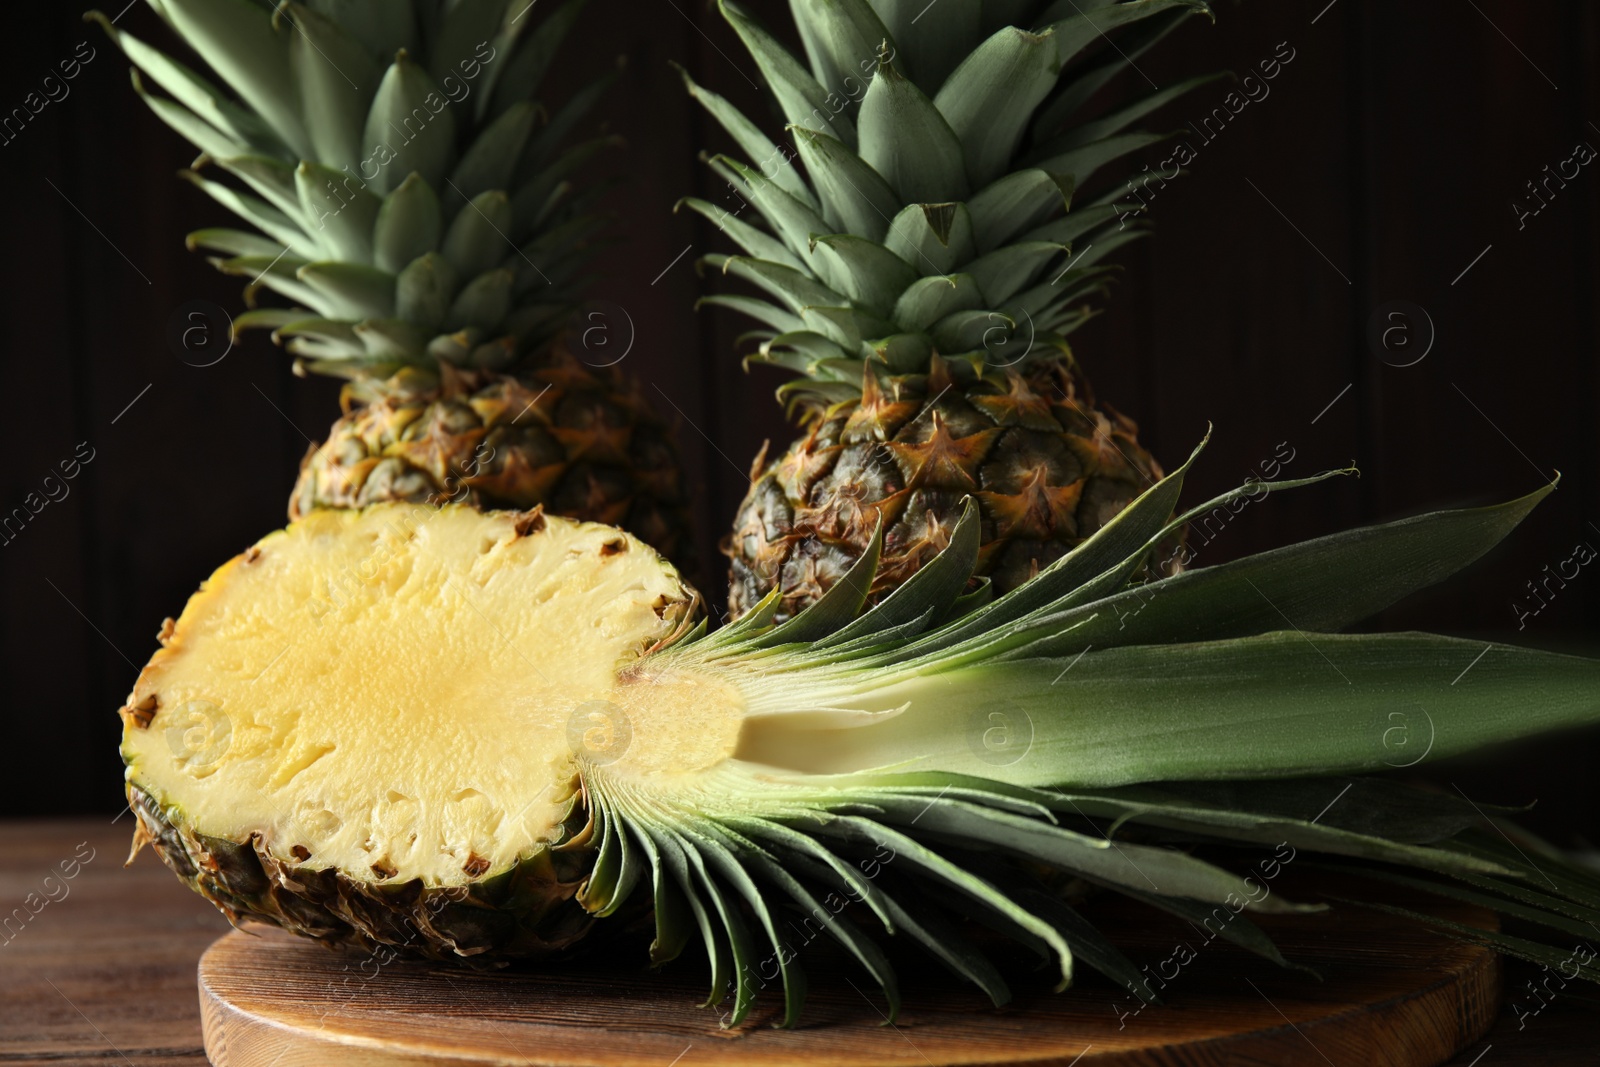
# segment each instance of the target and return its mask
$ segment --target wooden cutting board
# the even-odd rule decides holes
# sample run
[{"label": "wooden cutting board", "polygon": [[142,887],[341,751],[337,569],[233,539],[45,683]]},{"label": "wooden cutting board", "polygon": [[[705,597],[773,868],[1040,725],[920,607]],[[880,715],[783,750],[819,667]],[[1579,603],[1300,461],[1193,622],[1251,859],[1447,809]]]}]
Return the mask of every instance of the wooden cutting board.
[{"label": "wooden cutting board", "polygon": [[[608,1067],[968,1065],[1328,1065],[1332,1067],[1415,1067],[1442,1063],[1489,1029],[1500,1000],[1500,965],[1496,954],[1382,915],[1345,906],[1326,914],[1259,917],[1287,957],[1322,972],[1322,981],[1285,970],[1121,897],[1092,902],[1092,917],[1158,981],[1167,976],[1161,1005],[1140,1007],[1128,994],[1085,969],[1073,990],[1051,994],[1048,977],[1019,956],[1001,960],[1017,999],[1002,1010],[913,953],[898,957],[905,1004],[895,1025],[885,1025],[881,1000],[849,961],[809,945],[804,956],[811,987],[801,1027],[777,1031],[778,997],[764,993],[750,1019],[734,1030],[719,1027],[720,1009],[701,1008],[708,977],[698,956],[649,973],[638,955],[532,969],[477,974],[426,963],[344,956],[275,930],[229,933],[207,950],[198,971],[206,1050],[216,1067],[363,1067],[517,1064]],[[1418,895],[1400,901],[1464,923],[1493,928],[1489,912]]]}]

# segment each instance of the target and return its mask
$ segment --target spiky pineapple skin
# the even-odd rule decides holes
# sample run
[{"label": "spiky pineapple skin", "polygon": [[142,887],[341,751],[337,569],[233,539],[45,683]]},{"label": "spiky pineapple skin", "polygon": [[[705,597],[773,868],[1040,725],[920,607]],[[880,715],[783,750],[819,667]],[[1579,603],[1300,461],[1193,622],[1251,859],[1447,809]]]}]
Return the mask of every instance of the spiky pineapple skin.
[{"label": "spiky pineapple skin", "polygon": [[177,876],[221,911],[236,926],[249,921],[273,925],[332,947],[382,957],[400,956],[497,967],[513,959],[548,959],[565,955],[590,934],[595,922],[578,901],[579,893],[593,863],[592,849],[582,847],[588,818],[581,805],[574,803],[562,846],[539,849],[511,869],[459,887],[429,887],[415,881],[397,885],[357,881],[341,873],[296,866],[273,856],[257,839],[235,841],[199,834],[152,796],[131,783],[126,787],[129,804],[138,821],[129,863],[147,843]]},{"label": "spiky pineapple skin", "polygon": [[826,592],[865,550],[881,513],[884,524],[883,562],[868,596],[874,601],[894,590],[947,544],[967,496],[977,499],[983,519],[978,574],[990,577],[996,594],[1010,591],[1099,529],[1164,474],[1158,462],[1138,443],[1136,423],[1108,407],[1097,407],[1085,381],[1065,359],[1036,362],[1024,374],[988,375],[971,382],[959,382],[937,357],[928,375],[898,377],[882,385],[869,373],[860,398],[813,411],[810,431],[773,464],[758,457],[751,484],[723,550],[731,560],[729,617],[747,612],[775,587],[781,589],[780,615],[792,616]]},{"label": "spiky pineapple skin", "polygon": [[669,558],[682,560],[690,547],[687,500],[672,432],[644,399],[635,380],[611,368],[593,368],[560,347],[515,374],[459,371],[442,364],[440,376],[402,372],[381,384],[345,390],[345,414],[333,425],[326,443],[308,452],[290,501],[291,520],[318,508],[358,508],[383,502],[464,503],[480,508],[526,510],[541,504],[550,513],[623,527]]}]

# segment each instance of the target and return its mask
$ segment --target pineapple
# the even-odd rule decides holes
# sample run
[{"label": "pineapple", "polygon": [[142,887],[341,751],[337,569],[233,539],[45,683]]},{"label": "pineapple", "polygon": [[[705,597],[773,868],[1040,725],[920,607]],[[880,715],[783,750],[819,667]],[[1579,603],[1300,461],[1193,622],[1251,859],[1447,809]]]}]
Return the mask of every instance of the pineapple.
[{"label": "pineapple", "polygon": [[[1369,873],[1462,894],[1568,934],[1577,910],[1600,908],[1600,880],[1543,848],[1532,861],[1471,803],[1366,776],[1388,768],[1382,737],[1391,708],[1424,704],[1437,728],[1433,760],[1600,718],[1600,661],[1421,634],[1331,634],[1488,552],[1549,490],[1493,508],[1420,515],[1142,584],[1133,580],[1171,530],[1185,465],[1036,577],[986,604],[964,592],[982,550],[978,506],[965,506],[945,550],[874,608],[865,604],[884,546],[877,535],[843,581],[781,625],[776,589],[740,621],[708,634],[697,597],[666,561],[621,529],[542,515],[396,503],[311,513],[216,571],[163,636],[122,710],[122,753],[137,838],[236,922],[269,922],[334,945],[477,965],[559,956],[598,937],[654,924],[653,963],[703,945],[715,1003],[732,994],[726,1025],[740,1023],[780,967],[784,1026],[799,1019],[808,949],[794,944],[784,916],[793,905],[860,963],[896,1012],[897,980],[876,936],[905,938],[1003,1004],[1008,981],[947,915],[974,919],[1039,950],[1064,987],[1084,964],[1145,1000],[1154,995],[1140,968],[1038,878],[1057,871],[1199,922],[1215,913],[1222,936],[1284,964],[1249,912],[1309,910],[1239,873],[1301,851],[1361,858]],[[1473,929],[1469,935],[1548,964],[1569,960],[1569,949]],[[1027,744],[994,751],[996,715],[1031,723]],[[1263,491],[1258,482],[1206,503],[1199,513]],[[1306,629],[1281,633],[1280,606]]]},{"label": "pineapple", "polygon": [[[266,287],[296,306],[252,310],[236,319],[237,328],[268,327],[296,358],[296,370],[344,377],[344,415],[305,460],[290,505],[290,515],[391,501],[467,503],[484,508],[533,508],[626,526],[668,554],[686,549],[686,497],[670,432],[633,385],[598,353],[590,359],[571,324],[585,264],[603,222],[590,211],[596,189],[575,194],[574,173],[611,139],[567,144],[605,87],[606,79],[577,91],[563,108],[548,115],[534,97],[585,0],[534,15],[527,0],[284,0],[149,0],[153,8],[232,90],[231,94],[95,14],[135,66],[135,87],[154,112],[203,153],[185,176],[254,229],[206,229],[188,237],[224,272],[250,278],[247,299]],[[214,166],[250,191],[203,176]],[[145,77],[167,94],[147,92]]]},{"label": "pineapple", "polygon": [[[1016,0],[1003,4],[948,0],[932,5],[875,0],[792,0],[807,63],[801,62],[732,0],[720,4],[774,93],[794,144],[779,147],[725,100],[690,81],[690,88],[755,165],[720,156],[711,162],[733,191],[726,204],[686,200],[744,248],[744,255],[708,257],[710,265],[763,289],[767,298],[711,297],[762,322],[757,360],[801,374],[781,391],[809,431],[779,459],[760,458],[725,549],[732,562],[730,608],[738,616],[776,587],[786,615],[817,599],[859,558],[879,521],[887,530],[874,599],[895,588],[947,544],[967,495],[979,500],[984,531],[978,569],[1000,593],[1014,588],[1101,528],[1162,474],[1130,419],[1096,402],[1064,338],[1093,314],[1087,303],[1104,289],[1106,256],[1140,234],[1135,205],[1107,196],[1079,205],[1073,196],[1104,164],[1161,139],[1131,126],[1204,79],[1178,84],[1086,122],[1077,116],[1085,101],[1144,50],[1194,12],[1210,14],[1204,0]],[[1179,560],[1169,551],[1153,565],[1171,572]],[[1102,46],[1088,62],[1073,62],[1095,44]]]},{"label": "pineapple", "polygon": [[[141,821],[136,844],[154,843],[168,863],[236,921],[251,916],[342,945],[396,944],[435,958],[553,954],[585,933],[591,921],[572,901],[582,882],[585,820],[567,741],[572,700],[615,696],[618,671],[679,630],[695,603],[674,569],[619,529],[529,513],[480,513],[468,507],[391,504],[360,510],[317,510],[214,573],[163,640],[123,710],[130,803]],[[379,706],[392,716],[386,725],[368,717]],[[525,907],[512,921],[498,910]]]}]

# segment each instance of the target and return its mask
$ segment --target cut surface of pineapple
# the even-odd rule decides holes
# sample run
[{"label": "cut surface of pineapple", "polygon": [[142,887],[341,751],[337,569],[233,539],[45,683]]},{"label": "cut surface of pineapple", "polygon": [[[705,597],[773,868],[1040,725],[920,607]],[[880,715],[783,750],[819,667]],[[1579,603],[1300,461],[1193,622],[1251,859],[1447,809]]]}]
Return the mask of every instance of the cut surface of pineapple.
[{"label": "cut surface of pineapple", "polygon": [[[123,713],[127,779],[203,834],[256,845],[286,863],[367,881],[456,886],[510,867],[530,851],[555,842],[577,791],[574,749],[600,754],[640,723],[663,733],[650,750],[670,751],[679,686],[650,686],[660,716],[628,715],[627,665],[673,633],[691,613],[693,597],[668,563],[620,529],[529,514],[387,504],[360,512],[316,512],[221,567],[193,598],[138,681]],[[694,743],[716,744],[699,723]]]}]

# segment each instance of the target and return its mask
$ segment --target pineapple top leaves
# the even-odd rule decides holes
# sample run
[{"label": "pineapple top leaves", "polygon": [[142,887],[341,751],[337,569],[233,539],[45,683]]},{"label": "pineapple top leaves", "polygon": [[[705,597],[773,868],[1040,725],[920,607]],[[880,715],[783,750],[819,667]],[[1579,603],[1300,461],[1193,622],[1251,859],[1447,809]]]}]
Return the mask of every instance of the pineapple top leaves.
[{"label": "pineapple top leaves", "polygon": [[[1600,661],[1523,649],[1424,634],[1343,634],[1335,632],[1471,563],[1501,541],[1555,486],[1497,506],[1440,512],[1345,532],[1145,583],[1144,563],[1182,523],[1247,494],[1293,488],[1335,476],[1246,484],[1183,514],[1173,513],[1196,453],[1181,467],[1028,582],[990,600],[960,595],[977,557],[979,510],[970,503],[945,549],[885,600],[870,606],[861,595],[878,565],[882,528],[850,574],[795,617],[776,624],[777,590],[732,625],[653,651],[656,677],[704,672],[740,689],[743,720],[731,757],[668,779],[632,748],[614,760],[578,758],[598,859],[577,899],[594,916],[611,915],[631,893],[655,892],[658,964],[699,933],[713,966],[712,1002],[734,987],[727,1026],[744,1020],[759,987],[748,961],[768,951],[783,962],[784,1026],[797,1021],[806,984],[767,916],[785,902],[813,915],[814,898],[849,889],[866,908],[821,923],[882,988],[891,1019],[900,997],[892,967],[871,940],[874,923],[919,945],[1002,1004],[1010,995],[1003,978],[960,933],[937,920],[941,909],[1034,947],[1067,984],[1081,962],[1149,1000],[1138,965],[1007,856],[1054,869],[1196,922],[1227,903],[1229,939],[1284,966],[1293,966],[1240,911],[1314,910],[1240,883],[1241,853],[1195,846],[1274,847],[1278,864],[1304,850],[1360,860],[1379,876],[1488,906],[1566,935],[1575,916],[1599,915],[1600,880],[1556,854],[1539,853],[1537,865],[1471,802],[1366,775],[1398,766],[1384,736],[1393,708],[1427,708],[1433,730],[1421,761],[1487,748],[1516,736],[1600,721]],[[1559,943],[1457,928],[1456,932],[1547,966],[1567,958]],[[1455,683],[1477,655],[1471,686]]]},{"label": "pineapple top leaves", "polygon": [[934,5],[904,0],[790,0],[805,59],[791,53],[734,0],[721,0],[722,12],[747,47],[783,115],[790,144],[778,145],[723,98],[689,81],[689,89],[735,140],[750,163],[719,155],[710,164],[730,186],[729,205],[686,200],[741,245],[744,255],[712,255],[707,262],[762,289],[767,298],[711,297],[762,321],[758,359],[805,375],[785,389],[803,401],[829,403],[858,393],[868,366],[896,375],[923,373],[937,352],[960,378],[992,376],[1066,353],[1064,336],[1092,314],[1085,303],[1104,289],[1104,257],[1141,232],[1130,220],[1138,205],[1116,203],[1116,191],[1089,204],[1073,204],[1073,192],[1106,165],[1161,138],[1132,128],[1142,117],[1197,84],[1192,81],[1158,91],[1088,122],[1077,117],[1087,100],[1142,52],[1193,13],[1211,14],[1204,0],[942,0]]},{"label": "pineapple top leaves", "polygon": [[[153,111],[203,153],[186,176],[253,229],[206,229],[190,235],[189,245],[215,252],[218,269],[252,279],[247,298],[264,285],[298,306],[250,311],[237,325],[269,327],[310,370],[353,378],[386,377],[404,367],[434,368],[440,362],[495,371],[511,367],[558,332],[567,321],[587,241],[602,224],[572,192],[570,177],[607,139],[567,146],[569,136],[606,87],[607,78],[581,89],[552,115],[535,100],[551,59],[586,1],[571,0],[548,14],[530,15],[530,0],[148,0],[153,8],[216,74],[215,82],[92,13],[133,63],[135,88]],[[212,181],[201,173],[209,163],[236,181]]]}]

